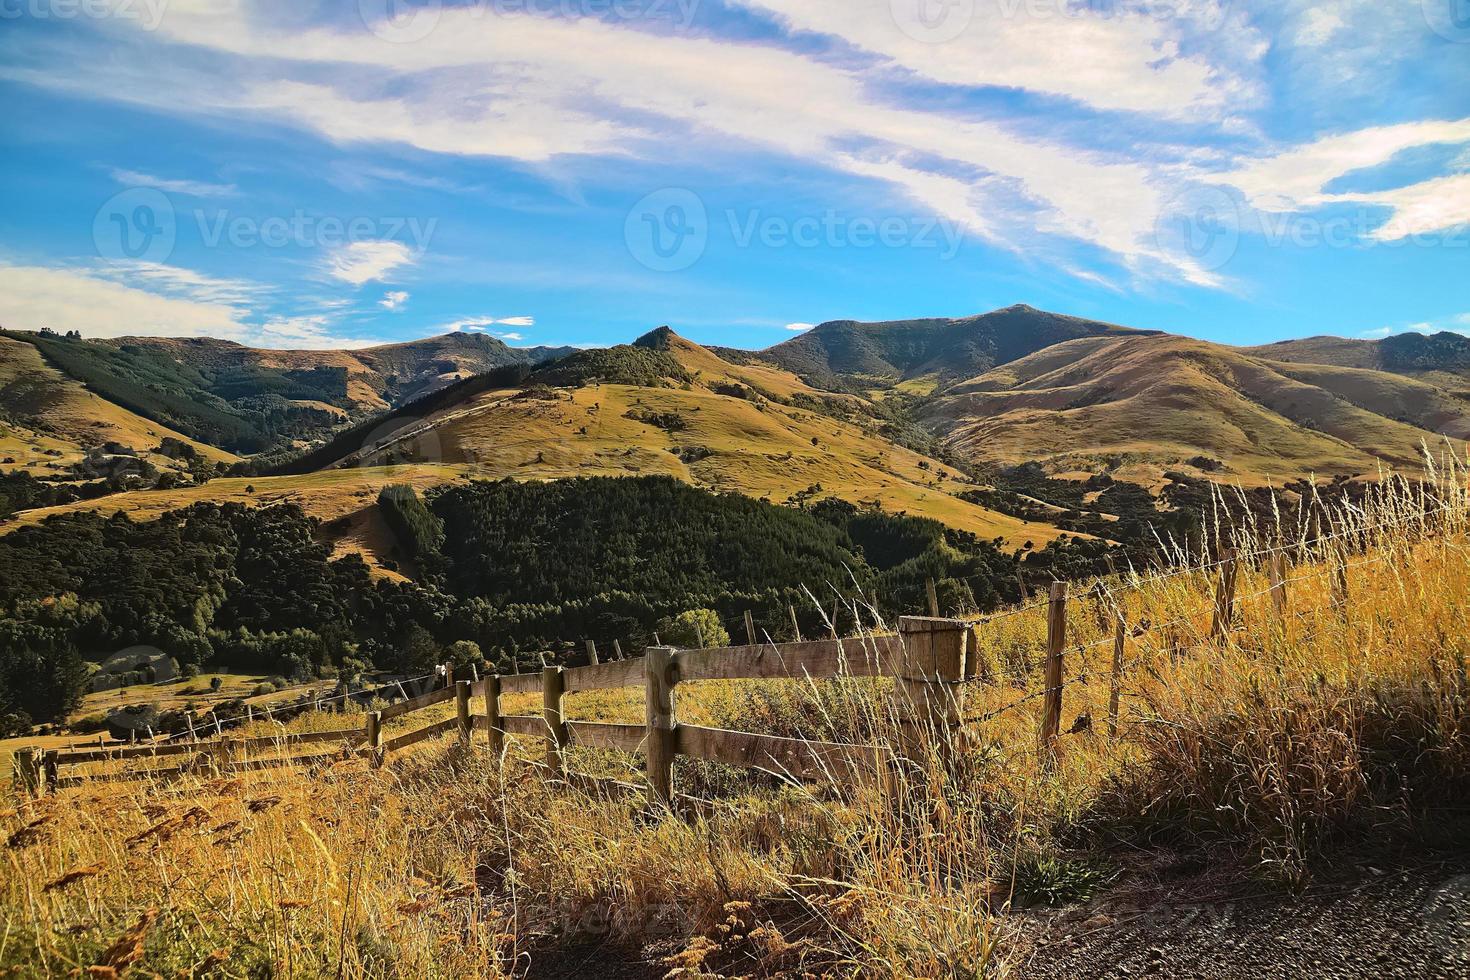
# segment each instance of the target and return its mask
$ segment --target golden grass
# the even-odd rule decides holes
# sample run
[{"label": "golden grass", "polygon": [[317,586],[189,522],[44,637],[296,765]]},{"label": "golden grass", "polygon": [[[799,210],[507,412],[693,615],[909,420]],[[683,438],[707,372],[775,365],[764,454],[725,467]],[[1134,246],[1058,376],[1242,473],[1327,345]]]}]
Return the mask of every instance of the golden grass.
[{"label": "golden grass", "polygon": [[[1256,563],[1242,568],[1234,628],[1225,641],[1210,642],[1214,569],[1074,585],[1065,658],[1063,733],[1056,765],[1042,765],[1036,740],[1045,628],[1040,608],[1018,609],[974,627],[982,679],[965,687],[967,725],[876,784],[838,775],[831,786],[785,787],[766,776],[680,759],[679,787],[709,801],[681,819],[649,809],[639,798],[597,795],[544,779],[539,742],[515,738],[505,761],[439,741],[411,749],[379,771],[349,757],[310,770],[80,790],[11,806],[1,825],[9,871],[0,882],[0,963],[25,976],[50,976],[137,956],[137,968],[165,974],[333,976],[510,976],[582,942],[598,945],[597,963],[650,958],[674,976],[835,974],[933,977],[1010,975],[1020,954],[1015,903],[1076,900],[1109,877],[1108,841],[1161,842],[1239,861],[1273,879],[1298,882],[1339,842],[1423,831],[1470,786],[1470,538],[1463,476],[1440,477],[1443,513],[1403,484],[1384,484],[1356,512],[1340,515],[1332,540],[1304,545],[1265,527],[1238,530],[1232,543],[1253,550],[1274,544],[1292,557],[1287,608],[1279,614]],[[676,698],[681,721],[818,738],[897,742],[883,683],[833,681],[682,685]],[[1119,607],[1137,633],[1127,641],[1119,737],[1106,733],[1113,621]],[[638,721],[642,697],[631,690],[569,698],[573,717]],[[632,760],[587,753],[574,766],[630,775]],[[395,724],[409,731],[453,710],[444,704]],[[507,712],[535,712],[536,698],[505,699]],[[299,723],[342,727],[344,716],[322,715]],[[1346,595],[1331,585],[1345,564]]]}]

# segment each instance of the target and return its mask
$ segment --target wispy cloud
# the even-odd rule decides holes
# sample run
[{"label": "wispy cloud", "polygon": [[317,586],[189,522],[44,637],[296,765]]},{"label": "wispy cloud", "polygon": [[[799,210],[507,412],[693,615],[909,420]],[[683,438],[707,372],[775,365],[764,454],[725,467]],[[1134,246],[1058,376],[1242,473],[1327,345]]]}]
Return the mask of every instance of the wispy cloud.
[{"label": "wispy cloud", "polygon": [[170,296],[138,285],[131,285],[88,270],[78,269],[0,265],[0,323],[13,329],[36,330],[47,327],[60,332],[78,330],[86,337],[114,337],[134,335],[175,337],[203,335],[245,341],[252,330],[244,321],[245,311],[235,304],[202,299],[182,291]]},{"label": "wispy cloud", "polygon": [[151,187],[165,192],[194,197],[209,198],[235,196],[239,189],[233,184],[220,184],[187,179],[165,178],[137,171],[124,169],[111,169],[110,174],[120,184],[130,187]]},{"label": "wispy cloud", "polygon": [[496,337],[505,341],[522,341],[525,339],[522,334],[514,332],[503,333],[495,334]]},{"label": "wispy cloud", "polygon": [[402,308],[407,302],[410,297],[409,293],[405,291],[391,291],[384,294],[383,298],[379,301],[379,305],[391,311],[396,311]]},{"label": "wispy cloud", "polygon": [[786,330],[796,332],[805,332],[814,329],[815,324],[797,322],[788,324],[785,327]]},{"label": "wispy cloud", "polygon": [[[495,317],[484,316],[478,317],[463,318],[444,325],[443,330],[450,332],[466,332],[487,331],[489,327],[494,326],[529,327],[534,325],[535,320],[532,316]],[[518,334],[506,334],[500,335],[504,339],[524,339]]]},{"label": "wispy cloud", "polygon": [[353,242],[334,251],[328,258],[328,272],[334,278],[358,286],[374,281],[384,281],[395,270],[412,264],[417,260],[408,246],[396,241],[381,240]]}]

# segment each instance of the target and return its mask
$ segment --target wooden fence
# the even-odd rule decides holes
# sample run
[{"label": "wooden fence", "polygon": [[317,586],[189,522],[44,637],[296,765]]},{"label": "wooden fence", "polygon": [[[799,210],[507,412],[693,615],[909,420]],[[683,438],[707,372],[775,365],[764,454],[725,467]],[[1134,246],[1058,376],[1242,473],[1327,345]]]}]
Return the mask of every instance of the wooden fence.
[{"label": "wooden fence", "polygon": [[[543,740],[546,766],[557,778],[588,779],[567,770],[567,749],[580,746],[642,755],[647,788],[657,801],[672,801],[674,758],[683,756],[760,769],[794,780],[848,778],[861,773],[881,774],[894,757],[937,735],[947,745],[947,734],[964,720],[965,692],[979,671],[970,643],[974,622],[936,617],[902,617],[897,634],[686,650],[652,646],[643,657],[570,668],[548,666],[538,673],[496,676],[453,684],[367,714],[362,727],[340,731],[77,751],[21,750],[15,761],[18,783],[32,794],[78,784],[88,777],[61,777],[61,768],[110,761],[180,757],[178,766],[109,773],[89,778],[108,780],[164,778],[200,770],[230,772],[316,762],[354,751],[379,765],[393,753],[454,732],[467,747],[478,732],[491,751],[501,753],[509,736]],[[676,694],[681,685],[711,680],[828,678],[891,678],[893,716],[899,723],[897,746],[838,744],[697,726],[678,722]],[[1003,710],[1040,696],[1039,750],[1045,765],[1055,758],[1065,690],[1073,681],[1063,681],[1067,623],[1067,584],[1058,581],[1048,595],[1044,689]],[[568,719],[564,708],[567,694],[632,687],[645,690],[645,718],[643,724],[613,724]],[[1227,551],[1212,567],[1218,569],[1211,637],[1224,638],[1232,629],[1237,575],[1237,555]],[[1116,737],[1124,648],[1131,633],[1119,612],[1114,633],[1108,732]],[[457,704],[452,717],[385,740],[383,724],[452,700]],[[510,715],[502,712],[502,696],[539,692],[543,703],[540,715]],[[1285,568],[1275,555],[1268,555],[1272,602],[1279,612],[1285,608]],[[335,750],[306,756],[279,757],[279,749],[336,742]],[[250,755],[276,748],[277,758],[251,759]]]}]

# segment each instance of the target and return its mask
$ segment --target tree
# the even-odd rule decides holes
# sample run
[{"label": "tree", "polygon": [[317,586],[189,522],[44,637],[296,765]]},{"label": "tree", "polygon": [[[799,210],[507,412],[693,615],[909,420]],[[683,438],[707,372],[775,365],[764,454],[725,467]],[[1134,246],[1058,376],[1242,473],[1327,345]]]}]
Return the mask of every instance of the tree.
[{"label": "tree", "polygon": [[459,672],[473,665],[483,674],[485,662],[484,656],[479,645],[472,641],[460,640],[452,643],[445,649],[444,654],[445,661],[451,664],[459,677]]},{"label": "tree", "polygon": [[730,645],[730,637],[720,621],[718,613],[713,610],[700,608],[686,611],[674,617],[660,620],[657,631],[663,644],[689,648],[708,647],[722,647]]},{"label": "tree", "polygon": [[81,704],[88,676],[87,669],[70,637],[64,630],[8,620],[0,620],[0,715],[23,715],[42,723],[60,722]]}]

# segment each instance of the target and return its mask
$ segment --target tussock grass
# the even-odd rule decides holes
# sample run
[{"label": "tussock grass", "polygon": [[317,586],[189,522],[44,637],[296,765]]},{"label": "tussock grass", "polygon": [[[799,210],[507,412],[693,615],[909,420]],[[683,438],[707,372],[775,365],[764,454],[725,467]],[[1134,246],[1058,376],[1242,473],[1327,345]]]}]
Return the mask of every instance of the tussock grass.
[{"label": "tussock grass", "polygon": [[[835,771],[827,784],[795,786],[768,775],[680,759],[678,786],[701,801],[680,817],[654,811],[637,795],[594,793],[546,779],[539,742],[515,739],[504,761],[448,740],[416,747],[378,771],[348,756],[306,770],[86,788],[38,801],[11,801],[0,820],[7,871],[0,879],[0,967],[42,977],[99,965],[179,976],[520,976],[572,945],[598,943],[601,965],[623,957],[674,975],[1008,976],[1017,905],[1078,902],[1106,886],[1114,872],[1108,845],[1187,847],[1292,885],[1337,847],[1373,837],[1429,833],[1470,786],[1470,545],[1464,475],[1452,468],[1422,486],[1386,479],[1361,502],[1302,529],[1223,516],[1208,555],[1178,554],[1184,574],[1137,570],[1097,583],[1074,583],[1064,670],[1063,736],[1054,766],[1037,755],[1045,609],[1016,609],[974,628],[980,678],[963,688],[965,724],[908,753],[887,782]],[[677,711],[685,722],[801,737],[905,746],[883,681],[681,684]],[[1216,547],[1242,550],[1233,630],[1212,639]],[[637,691],[570,696],[571,717],[635,723],[642,715]],[[1120,612],[1129,626],[1117,737],[1107,730],[1114,630]],[[633,780],[635,759],[576,749],[573,768]],[[1262,552],[1289,557],[1286,609],[1276,610]],[[329,730],[345,720],[328,714],[294,723]],[[533,713],[537,706],[507,698],[507,713]],[[440,716],[425,712],[402,722],[415,728]]]}]

